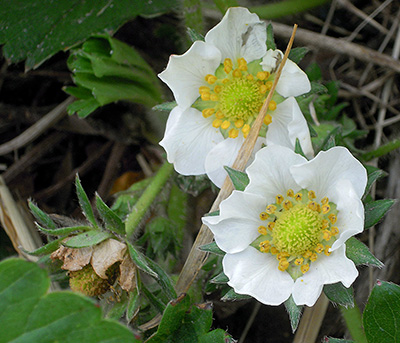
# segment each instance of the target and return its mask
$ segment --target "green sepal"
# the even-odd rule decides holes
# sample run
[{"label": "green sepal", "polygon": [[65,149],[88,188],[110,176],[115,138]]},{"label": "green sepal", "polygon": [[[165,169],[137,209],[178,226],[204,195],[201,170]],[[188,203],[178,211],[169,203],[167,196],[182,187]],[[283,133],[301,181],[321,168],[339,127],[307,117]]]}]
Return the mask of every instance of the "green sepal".
[{"label": "green sepal", "polygon": [[211,242],[211,243],[204,245],[203,245],[198,248],[202,251],[214,254],[221,256],[224,256],[226,253],[220,249],[216,243],[217,242]]},{"label": "green sepal", "polygon": [[156,111],[160,111],[169,112],[173,110],[177,105],[176,101],[172,101],[170,102],[166,102],[153,106],[152,109]]},{"label": "green sepal", "polygon": [[65,238],[66,237],[62,237],[55,240],[54,240],[47,244],[35,250],[30,252],[25,250],[23,251],[30,255],[34,256],[38,256],[52,253],[53,252],[58,249],[61,243]]},{"label": "green sepal", "polygon": [[373,166],[367,166],[369,165],[365,166],[366,169],[368,174],[368,178],[366,187],[363,198],[365,199],[365,198],[368,194],[369,193],[372,186],[377,180],[388,175],[386,172],[380,169]]},{"label": "green sepal", "polygon": [[266,42],[267,50],[271,49],[274,50],[276,49],[276,45],[275,43],[273,29],[272,24],[268,24],[267,29],[267,38]]},{"label": "green sepal", "polygon": [[297,48],[292,48],[289,54],[288,58],[294,62],[294,63],[298,64],[310,50],[309,48],[305,47],[295,47]]},{"label": "green sepal", "polygon": [[188,27],[187,29],[187,33],[189,37],[192,42],[199,41],[204,41],[205,39],[203,35],[202,35],[192,28]]},{"label": "green sepal", "polygon": [[32,213],[39,224],[41,224],[47,228],[52,229],[57,229],[56,225],[49,215],[47,214],[38,207],[30,200],[29,199],[28,204],[28,205]]},{"label": "green sepal", "polygon": [[354,291],[352,286],[348,288],[347,288],[340,282],[333,284],[328,284],[324,285],[323,290],[325,294],[328,298],[331,301],[342,306],[346,307],[354,307]]},{"label": "green sepal", "polygon": [[229,279],[225,274],[224,272],[221,272],[210,280],[211,283],[218,284],[226,284],[229,280]]},{"label": "green sepal", "polygon": [[292,294],[284,303],[286,310],[289,314],[290,322],[293,334],[296,331],[301,317],[303,306],[299,306],[294,302]]},{"label": "green sepal", "polygon": [[382,200],[378,200],[370,202],[366,204],[365,205],[365,221],[364,225],[366,229],[371,227],[377,224],[395,203],[395,200],[389,199],[380,199]]},{"label": "green sepal", "polygon": [[87,195],[83,188],[78,174],[77,173],[75,183],[76,187],[76,191],[81,209],[82,209],[83,213],[88,221],[92,224],[94,228],[98,229],[98,225],[95,218],[94,213]]},{"label": "green sepal", "polygon": [[351,236],[346,242],[346,256],[350,259],[357,265],[367,265],[376,267],[381,268],[384,266],[382,262],[377,259],[370,251],[366,245],[357,239]]},{"label": "green sepal", "polygon": [[65,227],[54,229],[47,229],[43,227],[37,223],[35,223],[36,227],[41,231],[46,234],[54,236],[64,236],[64,237],[72,233],[92,230],[94,228],[87,226],[83,226]]},{"label": "green sepal", "polygon": [[228,166],[224,166],[224,169],[227,171],[228,175],[232,182],[235,189],[240,191],[244,191],[244,190],[249,183],[249,179],[248,175],[244,172],[239,171],[232,168]]},{"label": "green sepal", "polygon": [[237,301],[246,300],[251,298],[251,296],[243,294],[239,294],[237,293],[232,289],[231,289],[220,299],[223,301]]},{"label": "green sepal", "polygon": [[378,280],[371,293],[365,308],[363,315],[363,325],[368,342],[374,343],[393,342],[398,342],[400,335],[400,287],[393,283]]},{"label": "green sepal", "polygon": [[219,216],[220,214],[220,210],[215,210],[217,211],[210,212],[204,215],[207,216]]},{"label": "green sepal", "polygon": [[295,149],[295,153],[300,155],[306,158],[306,157],[301,146],[300,142],[298,138],[296,138]]},{"label": "green sepal", "polygon": [[156,272],[151,269],[151,268],[147,262],[145,256],[136,249],[132,244],[127,241],[126,242],[126,243],[128,247],[129,254],[132,260],[137,267],[144,272],[148,274],[154,278],[158,279],[158,276]]},{"label": "green sepal", "polygon": [[107,206],[97,193],[96,194],[96,207],[99,213],[105,224],[106,228],[113,232],[117,234],[124,235],[125,233],[125,226],[124,224],[117,214]]},{"label": "green sepal", "polygon": [[62,244],[64,245],[71,248],[82,248],[86,247],[93,246],[102,242],[107,239],[112,237],[112,234],[108,232],[102,231],[93,230],[85,232],[72,237],[72,238]]}]

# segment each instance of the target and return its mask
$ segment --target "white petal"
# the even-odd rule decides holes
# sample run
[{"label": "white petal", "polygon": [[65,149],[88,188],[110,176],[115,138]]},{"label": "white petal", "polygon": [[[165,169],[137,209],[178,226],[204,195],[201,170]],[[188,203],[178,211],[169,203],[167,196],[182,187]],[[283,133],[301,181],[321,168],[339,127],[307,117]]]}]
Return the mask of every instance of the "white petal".
[{"label": "white petal", "polygon": [[224,139],[219,130],[212,127],[212,121],[203,117],[200,111],[192,108],[184,110],[174,124],[171,124],[163,139],[159,144],[164,147],[167,153],[167,158],[169,162],[174,164],[175,170],[181,174],[186,175],[197,175],[206,173],[204,165],[206,157],[210,150],[216,145]]},{"label": "white petal", "polygon": [[367,174],[365,169],[359,161],[344,147],[334,147],[326,151],[322,151],[312,160],[302,165],[291,167],[291,171],[296,181],[304,188],[315,190],[318,201],[325,196],[330,196],[330,193],[335,193],[336,183],[342,179],[346,179],[350,181],[358,197],[361,198],[365,190],[367,179]]},{"label": "white petal", "polygon": [[205,170],[207,174],[210,179],[216,186],[220,188],[223,184],[227,176],[227,172],[225,171],[224,166],[232,166],[242,145],[244,141],[243,135],[241,134],[236,138],[228,138],[222,141],[211,150],[208,154],[205,161]]},{"label": "white petal", "polygon": [[223,265],[224,273],[228,276],[229,280],[228,284],[233,287],[236,293],[250,295],[262,303],[269,305],[278,305],[287,300],[292,292],[293,280],[288,273],[279,271],[278,268],[278,261],[270,254],[260,252],[252,247],[248,247],[247,249],[236,254],[226,254],[223,260]]},{"label": "white petal", "polygon": [[264,198],[258,195],[246,193],[234,190],[230,197],[223,201],[220,206],[220,216],[210,216],[202,218],[203,223],[207,225],[213,233],[217,245],[223,250],[228,253],[235,253],[246,249],[259,235],[257,228],[263,223],[259,218],[259,213],[262,212],[267,204]]},{"label": "white petal", "polygon": [[321,293],[324,284],[331,284],[341,282],[346,287],[350,287],[358,275],[358,272],[353,262],[345,256],[345,246],[343,245],[337,250],[333,252],[330,256],[320,255],[316,262],[311,263],[310,270],[296,280],[293,290],[293,299],[297,305],[302,305],[313,306]]},{"label": "white petal", "polygon": [[185,109],[181,107],[177,106],[174,108],[173,108],[169,115],[166,123],[166,127],[165,131],[164,136],[168,136],[171,129],[178,123],[181,116]]},{"label": "white petal", "polygon": [[295,96],[295,97],[308,92],[311,90],[311,85],[309,80],[306,74],[298,67],[296,63],[288,59],[285,64],[281,76],[277,85],[276,90],[279,94],[285,97]]},{"label": "white petal", "polygon": [[278,66],[278,61],[282,60],[282,59],[284,55],[283,55],[282,51],[269,49],[265,55],[264,56],[261,63],[259,64],[261,65],[263,70],[268,72],[270,73],[275,71],[275,70]]},{"label": "white petal", "polygon": [[338,249],[349,238],[363,231],[364,225],[364,210],[363,203],[357,195],[349,180],[341,180],[336,183],[335,194],[332,194],[331,198],[337,205],[337,209],[339,212],[337,216],[337,221],[335,224],[339,230],[339,236],[332,246],[331,251]]},{"label": "white petal", "polygon": [[217,47],[221,51],[222,59],[231,58],[234,63],[240,58],[244,58],[249,62],[262,57],[266,51],[266,32],[265,23],[259,20],[258,16],[249,12],[246,8],[235,7],[229,9],[219,24],[218,24],[206,34],[205,41]]},{"label": "white petal", "polygon": [[190,107],[199,96],[199,86],[208,85],[205,80],[206,74],[213,74],[220,64],[221,58],[221,52],[214,46],[201,41],[196,41],[186,53],[182,55],[171,55],[166,69],[158,75],[160,79],[166,83],[172,91],[176,100],[178,105],[185,107]]},{"label": "white petal", "polygon": [[307,160],[300,155],[285,147],[273,145],[263,148],[257,152],[253,163],[247,168],[247,172],[251,181],[244,191],[264,196],[268,202],[275,201],[275,197],[277,194],[281,194],[285,195],[288,189],[293,189],[295,192],[300,189],[290,173],[290,166],[296,164],[303,163]]}]

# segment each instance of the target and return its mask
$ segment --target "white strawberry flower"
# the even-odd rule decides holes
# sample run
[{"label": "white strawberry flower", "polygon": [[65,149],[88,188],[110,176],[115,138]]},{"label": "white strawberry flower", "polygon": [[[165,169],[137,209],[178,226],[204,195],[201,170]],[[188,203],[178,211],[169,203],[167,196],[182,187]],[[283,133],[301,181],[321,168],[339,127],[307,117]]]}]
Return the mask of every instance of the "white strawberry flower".
[{"label": "white strawberry flower", "polygon": [[238,293],[250,295],[265,304],[278,305],[286,301],[292,294],[295,304],[313,306],[321,293],[324,285],[341,282],[345,287],[350,287],[358,275],[355,265],[345,254],[346,248],[345,243],[347,239],[363,231],[364,225],[364,209],[361,199],[367,183],[367,174],[365,168],[351,154],[345,147],[335,147],[320,153],[310,161],[288,148],[274,145],[266,147],[257,152],[254,161],[247,169],[250,182],[244,191],[234,191],[220,206],[220,214],[216,216],[206,216],[201,219],[213,232],[217,244],[226,254],[223,259],[223,269],[229,280],[228,284]]},{"label": "white strawberry flower", "polygon": [[[174,164],[175,170],[184,175],[198,175],[206,173],[215,184],[220,187],[226,176],[222,166],[231,166],[259,111],[272,86],[281,52],[266,49],[266,25],[256,15],[243,8],[238,7],[229,9],[219,24],[207,33],[204,41],[196,41],[184,55],[172,55],[166,68],[159,76],[173,92],[177,105],[170,113],[164,137],[160,143],[166,150],[168,161]],[[274,144],[286,146],[294,150],[297,137],[307,157],[314,155],[306,121],[294,97],[307,92],[311,89],[309,80],[303,71],[289,59],[284,68],[276,90],[268,109],[257,145],[258,150],[263,144],[270,145]]]}]

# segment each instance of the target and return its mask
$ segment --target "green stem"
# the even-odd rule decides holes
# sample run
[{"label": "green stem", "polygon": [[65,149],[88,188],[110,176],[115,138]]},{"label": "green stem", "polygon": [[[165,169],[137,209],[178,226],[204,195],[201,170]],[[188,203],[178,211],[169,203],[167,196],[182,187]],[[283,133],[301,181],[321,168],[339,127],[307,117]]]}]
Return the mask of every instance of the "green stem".
[{"label": "green stem", "polygon": [[295,0],[288,0],[250,8],[250,11],[257,14],[260,18],[265,19],[273,19],[290,15],[305,11],[314,7],[319,6],[329,1],[330,0],[301,0],[303,1]]},{"label": "green stem", "polygon": [[135,230],[155,198],[160,192],[172,173],[173,169],[173,165],[167,162],[166,161],[162,167],[161,167],[153,178],[151,182],[136,203],[132,211],[129,215],[125,223],[125,228],[128,239],[134,234]]},{"label": "green stem", "polygon": [[360,310],[356,303],[355,303],[353,308],[347,308],[343,306],[340,306],[341,313],[345,321],[347,327],[353,339],[357,343],[368,343],[367,339],[364,332],[362,325],[362,319]]}]

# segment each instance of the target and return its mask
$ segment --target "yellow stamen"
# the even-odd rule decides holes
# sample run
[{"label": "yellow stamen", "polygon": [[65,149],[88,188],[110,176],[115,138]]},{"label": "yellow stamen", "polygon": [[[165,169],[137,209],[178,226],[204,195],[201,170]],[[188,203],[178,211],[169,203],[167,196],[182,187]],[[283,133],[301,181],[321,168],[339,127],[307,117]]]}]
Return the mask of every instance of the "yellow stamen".
[{"label": "yellow stamen", "polygon": [[261,220],[265,220],[269,218],[269,214],[268,214],[265,212],[261,212],[259,216]]},{"label": "yellow stamen", "polygon": [[207,118],[213,115],[215,111],[215,109],[211,108],[206,108],[208,109],[204,109],[202,112],[203,117],[206,118]]},{"label": "yellow stamen", "polygon": [[329,251],[329,250],[331,247],[327,245],[325,248],[324,254],[327,256],[329,256],[332,252]]},{"label": "yellow stamen", "polygon": [[322,230],[324,230],[328,228],[329,228],[329,221],[325,219],[323,220],[322,221]]},{"label": "yellow stamen", "polygon": [[274,205],[271,204],[267,206],[266,211],[268,214],[272,214],[276,211],[277,207]]},{"label": "yellow stamen", "polygon": [[210,88],[206,86],[203,86],[199,87],[199,93],[201,94],[205,92],[205,93],[209,93],[210,92]]},{"label": "yellow stamen", "polygon": [[210,100],[213,101],[218,101],[219,99],[218,95],[214,93],[210,95]]},{"label": "yellow stamen", "polygon": [[267,85],[266,87],[263,83],[261,86],[260,84],[259,90],[260,94],[265,94],[268,90]]},{"label": "yellow stamen", "polygon": [[254,76],[252,74],[248,74],[246,77],[247,80],[254,80]]},{"label": "yellow stamen", "polygon": [[242,129],[242,132],[245,133],[249,133],[250,129],[250,125],[249,124],[245,124]]},{"label": "yellow stamen", "polygon": [[215,119],[212,124],[214,126],[212,127],[219,128],[221,126],[222,122],[222,120],[220,119]]},{"label": "yellow stamen", "polygon": [[203,92],[201,95],[201,99],[204,101],[206,101],[210,100],[211,94],[207,92]]},{"label": "yellow stamen", "polygon": [[289,263],[286,259],[282,259],[279,263],[278,268],[280,271],[284,271],[289,267]]},{"label": "yellow stamen", "polygon": [[232,73],[233,76],[238,78],[242,76],[242,72],[238,69],[235,69]]},{"label": "yellow stamen", "polygon": [[218,85],[214,87],[214,92],[216,93],[220,93],[222,90],[222,86]]},{"label": "yellow stamen", "polygon": [[311,262],[315,262],[316,261],[318,257],[316,253],[312,253],[311,257],[310,255],[310,260]]},{"label": "yellow stamen", "polygon": [[338,234],[339,233],[339,229],[336,227],[332,227],[330,233],[331,231],[331,235],[334,236]]},{"label": "yellow stamen", "polygon": [[312,254],[313,253],[309,250],[307,250],[303,255],[304,258],[309,258]]},{"label": "yellow stamen", "polygon": [[226,78],[221,81],[223,82],[221,83],[226,84],[230,82],[230,80]]},{"label": "yellow stamen", "polygon": [[294,191],[291,189],[290,188],[287,192],[287,197],[293,197],[294,195]]},{"label": "yellow stamen", "polygon": [[231,123],[229,120],[226,120],[221,124],[221,128],[224,129],[228,129],[230,127]]},{"label": "yellow stamen", "polygon": [[280,194],[279,193],[276,197],[276,202],[277,204],[281,204],[284,199],[282,195]]},{"label": "yellow stamen", "polygon": [[288,210],[293,207],[293,205],[291,201],[290,200],[286,200],[285,202],[284,200],[283,206],[285,210]]},{"label": "yellow stamen", "polygon": [[329,203],[329,198],[328,197],[324,197],[323,199],[322,197],[321,203],[324,205]]},{"label": "yellow stamen", "polygon": [[233,128],[229,131],[228,136],[231,138],[237,138],[239,134],[239,130]]},{"label": "yellow stamen", "polygon": [[324,245],[323,245],[319,243],[315,249],[316,252],[320,254],[321,253],[324,251]]},{"label": "yellow stamen", "polygon": [[262,71],[258,72],[256,76],[257,76],[258,79],[262,81],[268,78],[269,77],[269,73],[265,71]]},{"label": "yellow stamen", "polygon": [[223,113],[221,112],[223,111],[218,110],[215,115],[217,119],[223,119],[225,117]]},{"label": "yellow stamen", "polygon": [[302,265],[300,269],[303,274],[305,274],[309,269],[309,264],[304,264],[306,265]]},{"label": "yellow stamen", "polygon": [[325,230],[323,233],[323,239],[327,241],[329,241],[331,239],[331,235],[330,231]]},{"label": "yellow stamen", "polygon": [[205,81],[211,85],[212,84],[216,82],[217,81],[217,77],[216,76],[211,74],[207,74],[205,78]]},{"label": "yellow stamen", "polygon": [[267,226],[270,231],[272,231],[275,226],[275,222],[269,222]]},{"label": "yellow stamen", "polygon": [[264,84],[266,85],[268,90],[270,90],[272,88],[273,82],[272,81],[268,81]]},{"label": "yellow stamen", "polygon": [[336,223],[337,219],[336,215],[332,213],[332,215],[331,213],[328,217],[332,225]]},{"label": "yellow stamen", "polygon": [[272,121],[272,119],[271,115],[267,114],[266,114],[263,120],[263,123],[268,126]]},{"label": "yellow stamen", "polygon": [[240,120],[236,120],[234,124],[237,128],[241,128],[244,124],[244,120],[242,119],[238,119]]},{"label": "yellow stamen", "polygon": [[277,105],[275,101],[273,100],[271,100],[268,106],[268,109],[272,111],[274,111],[276,109]]},{"label": "yellow stamen", "polygon": [[262,235],[266,235],[267,233],[267,228],[264,226],[259,226],[258,228],[258,232]]},{"label": "yellow stamen", "polygon": [[303,264],[304,259],[302,258],[298,258],[294,261],[295,265],[299,266]]},{"label": "yellow stamen", "polygon": [[309,208],[314,211],[317,211],[318,209],[318,204],[316,202],[312,201],[308,203],[308,208]]},{"label": "yellow stamen", "polygon": [[314,191],[312,190],[308,192],[308,196],[309,200],[311,200],[317,197],[316,196],[316,195]]},{"label": "yellow stamen", "polygon": [[275,247],[271,247],[271,254],[275,255],[279,253],[279,250]]},{"label": "yellow stamen", "polygon": [[267,239],[266,241],[264,241],[259,244],[260,250],[262,252],[268,252],[271,247],[270,243]]},{"label": "yellow stamen", "polygon": [[327,214],[330,210],[330,206],[329,204],[325,204],[322,206],[322,210],[323,214]]},{"label": "yellow stamen", "polygon": [[297,201],[301,201],[302,199],[302,194],[301,193],[297,193],[294,195],[294,199]]}]

